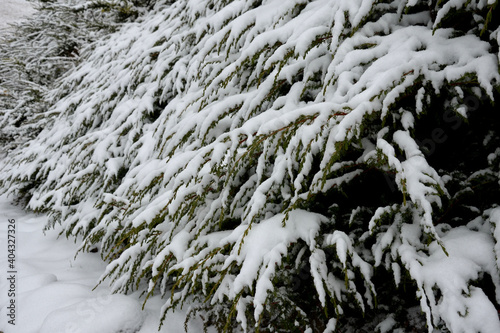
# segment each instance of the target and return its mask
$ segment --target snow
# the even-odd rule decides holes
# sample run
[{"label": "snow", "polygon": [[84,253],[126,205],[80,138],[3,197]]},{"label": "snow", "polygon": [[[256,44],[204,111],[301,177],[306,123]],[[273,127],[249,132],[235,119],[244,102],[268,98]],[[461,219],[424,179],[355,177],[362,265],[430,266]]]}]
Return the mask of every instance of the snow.
[{"label": "snow", "polygon": [[[7,296],[8,282],[6,278],[8,264],[6,246],[2,246],[0,253],[1,281],[0,286],[0,331],[7,333],[57,333],[61,332],[84,333],[145,333],[158,332],[161,305],[165,302],[158,297],[150,298],[142,311],[143,299],[136,293],[129,295],[112,294],[110,289],[103,283],[94,289],[106,267],[98,253],[81,253],[74,257],[79,245],[62,237],[57,238],[58,232],[51,230],[44,235],[43,230],[47,222],[47,216],[27,213],[10,203],[10,199],[5,196],[0,196],[0,244],[6,244],[8,220],[15,219],[17,228],[16,239],[16,326],[8,324],[7,307],[10,300]],[[167,314],[166,323],[159,332],[164,333],[184,332],[185,311]],[[202,331],[200,324],[194,321],[188,327],[194,332]]]},{"label": "snow", "polygon": [[[40,333],[49,333],[56,332],[64,327],[68,331],[76,333],[126,332],[131,333],[139,331],[143,324],[144,320],[144,315],[141,310],[141,304],[132,298],[122,295],[106,295],[102,297],[91,298],[57,310],[52,312],[46,317],[40,330]],[[75,318],[69,322],[68,318]]]},{"label": "snow", "polygon": [[[122,31],[96,43],[94,52],[61,83],[60,100],[49,112],[61,115],[53,128],[45,131],[3,169],[6,179],[34,179],[42,181],[34,189],[29,207],[51,209],[61,221],[64,231],[73,235],[90,233],[117,258],[106,266],[96,254],[73,255],[79,247],[56,237],[53,230],[45,238],[40,234],[47,217],[24,214],[3,201],[4,220],[16,218],[19,229],[19,324],[22,332],[52,332],[71,324],[86,332],[154,332],[165,300],[154,296],[141,311],[142,300],[137,294],[112,296],[111,291],[124,290],[140,276],[165,283],[163,276],[181,268],[180,294],[185,295],[200,278],[204,290],[220,278],[209,300],[213,303],[237,300],[237,319],[245,329],[247,306],[253,303],[255,320],[259,318],[269,294],[274,290],[273,280],[292,243],[302,242],[311,250],[309,261],[315,289],[324,307],[330,295],[339,300],[349,292],[362,309],[373,304],[374,288],[370,280],[374,269],[350,235],[338,229],[319,243],[320,227],[330,219],[289,206],[349,182],[364,171],[352,161],[345,161],[337,147],[356,143],[368,115],[384,119],[394,103],[413,86],[422,84],[415,99],[416,114],[403,110],[398,115],[403,130],[381,129],[376,138],[364,138],[361,164],[380,164],[396,174],[395,179],[404,203],[378,208],[368,225],[374,235],[381,219],[395,214],[393,225],[378,234],[372,253],[376,266],[391,263],[396,283],[408,270],[417,284],[430,329],[441,319],[450,327],[460,325],[469,329],[500,330],[493,314],[495,310],[482,290],[469,285],[484,273],[497,274],[492,255],[500,252],[488,234],[461,229],[441,235],[433,228],[433,213],[448,193],[438,173],[427,161],[412,136],[413,128],[431,95],[469,73],[476,73],[480,85],[490,96],[499,78],[497,57],[489,51],[490,43],[473,36],[455,36],[453,29],[430,29],[431,18],[425,13],[401,17],[404,0],[398,13],[391,13],[358,27],[372,8],[373,0],[334,1],[320,0],[314,2],[270,0],[250,10],[246,1],[236,1],[220,10],[207,10],[200,1],[173,2],[168,8],[153,10],[145,20],[124,26]],[[182,332],[183,311],[167,315],[162,331]],[[140,230],[126,251],[115,253],[113,245],[124,240],[128,230]],[[278,81],[291,83],[289,93],[272,101],[272,97]],[[232,231],[218,231],[225,217],[242,223]],[[319,85],[312,93],[313,103],[298,98],[309,84]],[[438,12],[440,18],[453,7],[465,6],[465,0],[451,1]],[[324,247],[334,247],[338,261],[327,262]],[[92,290],[105,272],[112,281],[112,290],[102,284]],[[362,297],[354,280],[360,274],[367,294]],[[389,317],[379,328],[388,332],[393,324]],[[406,211],[414,223],[407,223],[396,210]],[[157,119],[148,119],[155,107],[163,109]],[[327,266],[335,265],[346,275],[340,277]],[[2,320],[6,320],[6,301],[2,301]],[[315,157],[320,156],[320,171],[315,172]],[[428,236],[434,242],[423,247],[422,239]],[[499,221],[498,212],[490,216],[492,224]],[[475,250],[469,252],[463,244],[473,244]],[[331,320],[327,329],[333,331],[336,323]],[[291,14],[302,6],[300,15]],[[0,233],[6,239],[6,227]],[[435,286],[443,296],[435,295]],[[209,277],[208,268],[216,274]]]},{"label": "snow", "polygon": [[35,11],[31,6],[30,3],[24,0],[2,0],[0,3],[0,31],[3,29],[9,28],[9,24],[13,23],[31,14]]},{"label": "snow", "polygon": [[390,332],[393,327],[396,323],[395,318],[394,320],[393,316],[390,316],[376,326],[376,330],[377,332],[384,333]]},{"label": "snow", "polygon": [[439,314],[446,322],[453,333],[482,332],[500,332],[500,323],[496,309],[481,289],[473,286],[468,286],[467,282],[477,280],[480,272],[488,272],[495,282],[497,273],[493,249],[494,245],[493,238],[485,233],[472,231],[464,227],[452,229],[442,238],[448,255],[444,252],[435,241],[430,248],[431,253],[421,270],[427,288],[436,286],[443,292],[442,299],[438,301],[434,310],[434,315]]},{"label": "snow", "polygon": [[[482,332],[500,332],[500,324],[497,311],[482,289],[470,284],[477,280],[484,274],[488,274],[497,288],[499,284],[498,271],[495,264],[494,239],[487,231],[473,231],[466,227],[458,227],[442,233],[440,241],[434,240],[428,248],[428,255],[419,250],[417,245],[420,234],[418,225],[403,225],[401,229],[401,239],[394,240],[396,223],[384,235],[380,236],[377,246],[387,247],[388,243],[393,242],[391,246],[393,252],[397,252],[418,287],[421,306],[426,315],[429,333],[443,320],[451,331],[455,333]],[[381,331],[392,322],[390,318],[385,322],[380,324]]]}]

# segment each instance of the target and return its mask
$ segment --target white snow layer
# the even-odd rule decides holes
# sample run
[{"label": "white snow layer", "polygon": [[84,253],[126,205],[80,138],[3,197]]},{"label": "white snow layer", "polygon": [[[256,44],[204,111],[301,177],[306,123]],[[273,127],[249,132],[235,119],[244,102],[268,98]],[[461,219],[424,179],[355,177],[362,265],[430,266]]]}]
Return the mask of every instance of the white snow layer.
[{"label": "white snow layer", "polygon": [[[419,290],[418,294],[420,298],[421,308],[427,318],[429,333],[432,333],[442,320],[453,333],[486,332],[491,333],[500,332],[500,324],[497,311],[482,289],[475,287],[472,283],[487,274],[491,277],[493,283],[498,290],[500,283],[495,258],[495,242],[489,230],[489,223],[479,217],[474,223],[478,225],[480,230],[475,231],[468,227],[458,227],[445,232],[441,231],[441,237],[439,241],[433,241],[425,252],[418,245],[418,240],[421,235],[419,228],[415,225],[402,225],[400,230],[396,231],[398,220],[386,232],[379,235],[379,240],[374,248],[377,257],[382,258],[382,249],[393,243],[390,247],[393,256],[397,254],[416,283]],[[398,275],[395,280],[402,280]]]},{"label": "white snow layer", "polygon": [[492,237],[486,233],[469,230],[465,227],[453,229],[442,238],[448,256],[435,241],[430,248],[431,253],[420,269],[415,265],[415,270],[421,271],[414,275],[419,283],[423,282],[428,296],[433,294],[432,288],[437,286],[442,293],[441,299],[432,299],[428,300],[435,318],[441,318],[447,323],[447,327],[454,333],[463,333],[474,332],[491,333],[500,332],[500,323],[497,310],[480,288],[468,285],[469,282],[477,280],[482,272],[487,272],[498,284],[498,272],[495,266],[494,249],[494,242]]},{"label": "white snow layer", "polygon": [[10,24],[20,20],[24,17],[28,16],[34,12],[34,10],[30,4],[30,3],[24,0],[0,0],[0,31],[3,29],[8,28]]}]

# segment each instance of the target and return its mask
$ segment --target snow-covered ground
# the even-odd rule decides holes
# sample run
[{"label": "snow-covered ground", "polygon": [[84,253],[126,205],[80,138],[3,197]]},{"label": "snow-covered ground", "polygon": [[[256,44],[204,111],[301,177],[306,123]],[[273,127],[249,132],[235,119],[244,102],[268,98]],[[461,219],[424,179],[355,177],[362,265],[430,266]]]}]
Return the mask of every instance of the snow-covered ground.
[{"label": "snow-covered ground", "polygon": [[[0,332],[9,333],[132,333],[148,333],[157,332],[161,307],[165,301],[156,296],[148,301],[143,312],[142,307],[143,299],[139,299],[138,294],[126,295],[112,294],[105,283],[93,290],[106,265],[101,261],[98,253],[82,253],[74,258],[78,246],[64,237],[57,237],[58,232],[51,230],[44,235],[43,228],[47,220],[47,216],[28,213],[10,203],[10,199],[5,196],[0,196]],[[161,332],[178,333],[184,331],[185,312],[180,311],[168,316]],[[201,332],[202,328],[194,322],[190,324],[189,332]],[[8,225],[15,226],[15,232],[9,231],[14,229]],[[10,324],[9,320],[14,320],[15,325]]]},{"label": "snow-covered ground", "polygon": [[7,28],[9,24],[22,18],[29,15],[34,12],[34,10],[31,5],[27,1],[23,0],[0,0],[0,30]]}]

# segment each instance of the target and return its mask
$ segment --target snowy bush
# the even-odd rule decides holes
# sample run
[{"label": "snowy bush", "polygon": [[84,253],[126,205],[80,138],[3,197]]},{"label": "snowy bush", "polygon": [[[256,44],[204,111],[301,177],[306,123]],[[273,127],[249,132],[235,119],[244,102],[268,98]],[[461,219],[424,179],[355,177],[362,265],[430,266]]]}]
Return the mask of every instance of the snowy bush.
[{"label": "snowy bush", "polygon": [[133,19],[142,10],[131,2],[123,1],[68,0],[34,1],[33,4],[37,10],[27,19],[15,24],[9,29],[1,32],[0,37],[0,107],[0,142],[5,150],[10,149],[36,136],[54,116],[53,112],[45,113],[52,102],[50,91],[57,86],[58,79],[80,61],[80,57],[93,41],[111,32],[116,31],[121,21]]},{"label": "snowy bush", "polygon": [[500,118],[494,104],[500,90],[498,1],[390,1],[348,0],[240,1],[188,0],[171,2],[157,0],[153,9],[113,34],[96,42],[94,50],[58,86],[49,113],[59,115],[52,126],[4,162],[1,177],[3,189],[29,198],[29,209],[49,212],[66,236],[82,237],[82,251],[99,245],[103,259],[110,262],[102,280],[109,279],[115,291],[126,292],[138,289],[149,295],[159,292],[167,297],[163,312],[185,305],[221,331],[239,327],[246,331],[303,332],[331,332],[365,326],[377,331],[410,331],[413,307],[419,305],[428,331],[500,332],[496,308],[500,302],[499,243]]}]

